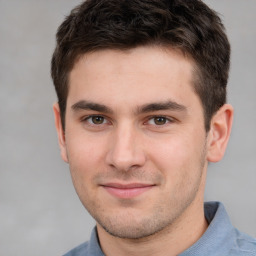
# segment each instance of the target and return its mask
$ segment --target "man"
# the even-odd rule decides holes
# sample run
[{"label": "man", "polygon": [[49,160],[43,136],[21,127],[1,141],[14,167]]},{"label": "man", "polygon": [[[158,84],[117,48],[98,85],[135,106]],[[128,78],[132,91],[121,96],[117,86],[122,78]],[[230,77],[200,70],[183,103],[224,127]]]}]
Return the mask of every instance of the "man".
[{"label": "man", "polygon": [[109,256],[144,255],[180,255],[184,256],[216,255],[221,256],[232,255],[256,255],[256,240],[236,230],[231,224],[223,205],[217,202],[204,203],[204,189],[208,162],[217,162],[223,157],[232,126],[233,109],[226,101],[226,87],[229,68],[230,46],[220,19],[216,13],[199,0],[88,0],[73,10],[59,28],[57,34],[57,44],[52,60],[52,76],[58,97],[58,102],[54,106],[55,121],[63,160],[69,164],[73,182],[80,200],[96,221],[96,226],[89,241],[70,251],[67,255],[105,255]]}]

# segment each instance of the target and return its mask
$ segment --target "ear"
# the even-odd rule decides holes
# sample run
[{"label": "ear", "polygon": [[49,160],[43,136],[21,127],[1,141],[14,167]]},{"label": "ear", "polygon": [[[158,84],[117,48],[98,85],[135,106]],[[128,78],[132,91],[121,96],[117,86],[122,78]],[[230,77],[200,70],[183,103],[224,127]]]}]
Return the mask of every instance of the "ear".
[{"label": "ear", "polygon": [[68,163],[67,150],[66,148],[65,133],[63,129],[61,119],[59,105],[60,104],[56,103],[53,105],[53,109],[55,118],[55,125],[57,132],[58,137],[58,141],[60,148],[61,152],[61,156],[64,161]]},{"label": "ear", "polygon": [[208,143],[207,160],[211,162],[217,162],[221,160],[223,158],[230,135],[233,119],[233,107],[228,104],[224,104],[213,117],[211,121],[211,125],[210,130],[208,136]]}]

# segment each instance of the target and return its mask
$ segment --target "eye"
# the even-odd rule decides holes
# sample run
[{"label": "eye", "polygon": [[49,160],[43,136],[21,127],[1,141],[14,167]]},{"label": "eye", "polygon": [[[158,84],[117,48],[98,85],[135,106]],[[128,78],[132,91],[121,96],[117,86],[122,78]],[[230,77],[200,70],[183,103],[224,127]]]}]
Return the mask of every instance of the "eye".
[{"label": "eye", "polygon": [[170,122],[171,122],[171,120],[163,116],[157,116],[150,118],[148,122],[148,124],[152,125],[156,125],[159,126],[164,125]]},{"label": "eye", "polygon": [[95,115],[96,116],[90,116],[85,119],[85,121],[86,121],[91,124],[94,125],[98,125],[105,124],[107,122],[105,118],[103,116],[99,116]]}]

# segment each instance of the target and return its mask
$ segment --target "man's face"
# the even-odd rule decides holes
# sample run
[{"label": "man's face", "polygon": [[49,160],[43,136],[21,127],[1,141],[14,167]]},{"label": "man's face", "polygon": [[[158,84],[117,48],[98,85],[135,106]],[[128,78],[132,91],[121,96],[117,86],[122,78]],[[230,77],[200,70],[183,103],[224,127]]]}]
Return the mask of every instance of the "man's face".
[{"label": "man's face", "polygon": [[207,138],[204,126],[203,110],[199,99],[193,89],[192,80],[193,66],[192,62],[181,54],[172,50],[155,47],[140,47],[125,52],[114,50],[104,50],[87,54],[76,63],[70,75],[69,89],[66,112],[66,122],[63,159],[69,163],[73,182],[80,199],[85,207],[96,220],[99,226],[115,236],[126,238],[141,238],[155,233],[173,224],[191,211],[191,207],[202,203],[206,168]]}]

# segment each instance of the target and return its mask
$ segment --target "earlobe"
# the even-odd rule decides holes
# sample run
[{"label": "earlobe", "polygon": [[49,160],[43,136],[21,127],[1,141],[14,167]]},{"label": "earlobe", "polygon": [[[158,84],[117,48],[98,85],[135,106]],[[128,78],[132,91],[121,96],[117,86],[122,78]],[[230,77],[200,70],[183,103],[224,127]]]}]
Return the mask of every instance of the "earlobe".
[{"label": "earlobe", "polygon": [[58,137],[58,141],[60,148],[61,152],[61,156],[64,161],[68,163],[68,160],[66,148],[65,133],[63,129],[61,119],[59,105],[60,104],[56,103],[53,105],[53,109],[55,118],[55,125],[57,132]]},{"label": "earlobe", "polygon": [[211,121],[211,127],[208,136],[208,143],[207,160],[211,162],[217,162],[221,160],[223,158],[226,148],[230,135],[232,126],[233,118],[233,107],[228,104],[224,104],[213,117]]}]

